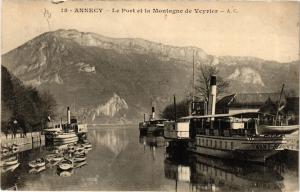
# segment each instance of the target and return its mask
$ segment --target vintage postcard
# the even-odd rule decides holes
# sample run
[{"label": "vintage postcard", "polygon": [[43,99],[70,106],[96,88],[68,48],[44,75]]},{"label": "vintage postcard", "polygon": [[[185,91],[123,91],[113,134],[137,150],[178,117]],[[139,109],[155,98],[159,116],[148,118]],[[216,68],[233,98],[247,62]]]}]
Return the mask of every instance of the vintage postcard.
[{"label": "vintage postcard", "polygon": [[140,1],[60,0],[2,0],[1,20],[1,189],[27,191],[238,191],[274,191],[291,192],[298,191],[299,113],[299,2],[182,1],[144,0]]}]

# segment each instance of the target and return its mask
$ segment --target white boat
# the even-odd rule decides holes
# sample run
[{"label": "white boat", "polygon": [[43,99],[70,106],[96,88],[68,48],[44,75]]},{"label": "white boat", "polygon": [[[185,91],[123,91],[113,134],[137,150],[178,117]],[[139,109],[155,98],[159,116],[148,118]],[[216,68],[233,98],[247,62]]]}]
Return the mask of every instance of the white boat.
[{"label": "white boat", "polygon": [[46,166],[47,167],[53,167],[57,165],[59,165],[57,164],[61,161],[51,161],[47,163]]},{"label": "white boat", "polygon": [[83,166],[87,164],[87,161],[83,160],[85,161],[75,162],[74,163],[74,168],[78,168]]},{"label": "white boat", "polygon": [[76,143],[78,140],[78,136],[77,138],[76,134],[73,133],[68,135],[64,134],[64,136],[58,135],[60,137],[54,137],[53,140],[54,145],[60,145],[72,143]]},{"label": "white boat", "polygon": [[209,115],[205,115],[199,116],[193,115],[181,118],[177,120],[173,129],[169,129],[172,133],[165,133],[172,138],[170,138],[169,147],[176,146],[176,144],[181,143],[189,148],[189,150],[199,154],[212,156],[220,158],[237,159],[259,162],[265,162],[267,158],[285,149],[283,146],[286,142],[283,135],[273,134],[262,135],[258,133],[257,126],[260,120],[264,115],[263,113],[255,112],[228,114],[215,114],[216,92],[216,77],[212,75],[211,82],[211,92],[209,100],[213,102],[208,105]]},{"label": "white boat", "polygon": [[91,150],[93,149],[91,148],[86,148],[84,149],[86,154]]},{"label": "white boat", "polygon": [[75,155],[73,161],[74,162],[79,162],[87,160],[86,159],[86,155],[82,154],[78,155]]},{"label": "white boat", "polygon": [[49,162],[53,161],[53,157],[57,154],[54,153],[52,154],[48,154],[45,156],[45,160],[48,162]]},{"label": "white boat", "polygon": [[77,144],[76,146],[75,144],[75,149],[76,151],[83,150],[86,148],[81,144]]},{"label": "white boat", "polygon": [[34,168],[42,167],[45,166],[45,160],[43,158],[39,158],[39,159],[34,160],[28,163],[29,167]]},{"label": "white boat", "polygon": [[64,158],[62,154],[49,154],[45,156],[45,158],[48,162],[55,161],[60,161],[64,159],[62,158]]},{"label": "white boat", "polygon": [[72,161],[68,159],[65,159],[61,161],[58,165],[58,167],[62,170],[68,170],[73,168],[73,162]]},{"label": "white boat", "polygon": [[290,134],[299,130],[299,125],[283,125],[279,126],[278,124],[278,126],[272,125],[259,125],[259,129],[258,127],[259,133],[264,134]]},{"label": "white boat", "polygon": [[14,159],[16,160],[5,161],[3,165],[3,166],[14,165],[18,163],[18,159]]},{"label": "white boat", "polygon": [[1,173],[9,172],[7,171],[13,172],[18,166],[19,168],[20,163],[17,163],[15,164],[2,167],[1,171],[3,172]]},{"label": "white boat", "polygon": [[72,174],[73,176],[74,170],[72,169],[68,170],[64,170],[64,171],[59,170],[57,171],[57,175],[61,176],[62,177],[70,177]]},{"label": "white boat", "polygon": [[87,143],[83,143],[82,145],[85,149],[93,147],[92,146],[92,144],[88,142]]},{"label": "white boat", "polygon": [[53,139],[58,139],[56,140],[62,139],[66,139],[73,138],[77,137],[75,133],[60,133],[56,135],[55,135]]},{"label": "white boat", "polygon": [[12,157],[11,157],[1,161],[2,162],[4,163],[1,165],[5,166],[14,165],[18,163],[18,159],[14,156]]},{"label": "white boat", "polygon": [[45,164],[44,166],[36,167],[30,169],[29,172],[29,173],[36,174],[41,172],[45,170],[46,168]]},{"label": "white boat", "polygon": [[80,149],[78,150],[77,150],[73,153],[76,155],[86,154],[85,153],[85,149]]}]

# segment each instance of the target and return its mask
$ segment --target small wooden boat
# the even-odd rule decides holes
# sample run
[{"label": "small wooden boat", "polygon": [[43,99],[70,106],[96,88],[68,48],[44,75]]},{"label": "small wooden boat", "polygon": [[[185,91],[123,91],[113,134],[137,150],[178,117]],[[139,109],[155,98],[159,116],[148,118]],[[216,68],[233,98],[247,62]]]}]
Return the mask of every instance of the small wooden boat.
[{"label": "small wooden boat", "polygon": [[69,176],[73,175],[74,172],[73,169],[69,169],[71,170],[65,170],[63,171],[59,170],[57,171],[57,175],[61,176],[62,177],[71,177]]},{"label": "small wooden boat", "polygon": [[86,159],[86,155],[82,154],[78,155],[75,155],[73,161],[74,162],[79,162],[87,160]]},{"label": "small wooden boat", "polygon": [[78,150],[77,150],[73,153],[76,155],[85,154],[85,149],[80,149]]},{"label": "small wooden boat", "polygon": [[76,151],[83,150],[86,148],[82,145],[75,145],[75,149]]},{"label": "small wooden boat", "polygon": [[45,160],[42,158],[38,158],[40,159],[37,159],[28,163],[28,164],[31,168],[35,168],[45,166]]},{"label": "small wooden boat", "polygon": [[39,167],[31,168],[29,171],[29,173],[36,174],[41,172],[45,170],[46,168],[46,166],[43,166]]},{"label": "small wooden boat", "polygon": [[299,125],[284,125],[280,126],[270,125],[260,125],[258,131],[262,134],[290,134],[299,130]]},{"label": "small wooden boat", "polygon": [[91,150],[93,149],[91,148],[85,148],[85,153],[87,153]]},{"label": "small wooden boat", "polygon": [[87,164],[87,161],[82,161],[80,162],[74,162],[74,168],[78,168],[83,166]]},{"label": "small wooden boat", "polygon": [[51,154],[47,154],[45,157],[46,161],[49,162],[53,161],[53,157],[57,154],[53,153]]},{"label": "small wooden boat", "polygon": [[4,160],[3,161],[3,166],[7,166],[14,165],[18,163],[18,161],[17,157],[13,156],[13,157],[8,158]]},{"label": "small wooden boat", "polygon": [[15,164],[2,167],[1,171],[3,172],[1,173],[9,172],[7,171],[13,172],[18,166],[19,168],[20,163],[17,163]]},{"label": "small wooden boat", "polygon": [[53,161],[60,161],[64,159],[63,155],[61,154],[57,154],[53,157]]},{"label": "small wooden boat", "polygon": [[50,154],[46,155],[45,159],[49,162],[54,161],[60,161],[64,159],[62,158],[64,158],[62,154]]},{"label": "small wooden boat", "polygon": [[68,159],[65,159],[61,161],[58,165],[58,167],[62,170],[68,170],[73,168],[73,162],[72,161]]},{"label": "small wooden boat", "polygon": [[92,146],[92,144],[88,142],[87,143],[83,143],[82,145],[85,149],[93,147]]},{"label": "small wooden boat", "polygon": [[57,165],[60,161],[51,161],[47,163],[46,166],[47,167],[53,167]]}]

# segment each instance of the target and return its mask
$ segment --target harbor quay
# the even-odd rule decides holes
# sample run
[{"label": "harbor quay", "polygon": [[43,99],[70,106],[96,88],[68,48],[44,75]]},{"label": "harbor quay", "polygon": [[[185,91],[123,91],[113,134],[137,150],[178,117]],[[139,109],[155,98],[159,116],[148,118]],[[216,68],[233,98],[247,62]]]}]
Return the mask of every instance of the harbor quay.
[{"label": "harbor quay", "polygon": [[[6,134],[1,133],[1,148],[9,147],[13,145],[14,145],[18,147],[18,150],[14,151],[13,152],[12,154],[21,152],[24,151],[32,149],[38,147],[45,146],[45,135],[41,134],[41,132],[30,132],[26,134],[26,136],[20,133],[15,134],[15,137],[13,134],[9,134],[5,135]],[[10,154],[6,154],[2,156],[11,155],[11,154]]]}]

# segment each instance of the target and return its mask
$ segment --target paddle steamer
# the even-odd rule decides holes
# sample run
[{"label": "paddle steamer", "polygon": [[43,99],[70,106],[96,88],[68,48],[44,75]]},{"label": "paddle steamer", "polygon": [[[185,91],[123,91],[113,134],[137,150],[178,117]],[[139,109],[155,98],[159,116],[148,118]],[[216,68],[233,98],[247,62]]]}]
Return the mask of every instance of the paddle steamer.
[{"label": "paddle steamer", "polygon": [[215,114],[216,96],[216,76],[212,76],[210,82],[210,95],[208,109],[208,115],[198,116],[189,116],[178,119],[176,123],[166,125],[164,136],[169,139],[171,144],[180,142],[185,143],[190,151],[200,154],[222,158],[237,159],[259,162],[265,162],[267,158],[284,149],[282,145],[286,143],[284,133],[273,132],[269,132],[265,134],[258,133],[259,124],[262,120],[270,115],[257,112],[253,113]]}]

